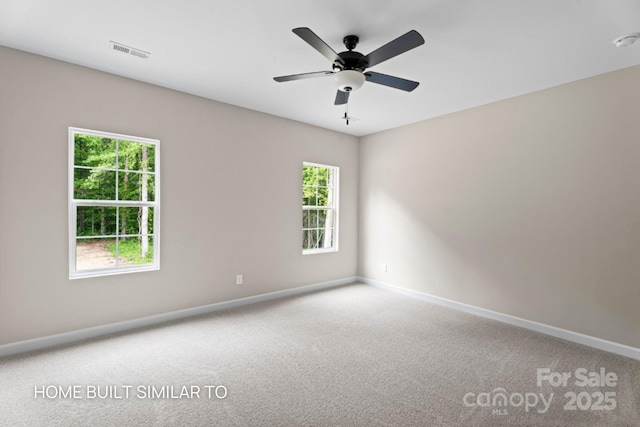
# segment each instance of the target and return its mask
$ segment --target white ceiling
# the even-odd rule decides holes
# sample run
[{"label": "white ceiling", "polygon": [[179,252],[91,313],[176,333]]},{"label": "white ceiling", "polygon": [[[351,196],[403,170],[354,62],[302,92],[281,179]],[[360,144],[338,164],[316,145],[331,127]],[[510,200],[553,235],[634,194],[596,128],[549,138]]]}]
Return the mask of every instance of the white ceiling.
[{"label": "white ceiling", "polygon": [[[228,103],[359,136],[384,130],[634,65],[640,64],[640,44],[616,49],[611,40],[623,34],[640,30],[640,0],[334,0],[312,1],[278,0],[186,0],[0,0],[0,44]],[[281,83],[272,80],[276,76],[330,69],[330,62],[290,31],[296,27],[309,27],[338,52],[345,50],[341,39],[350,33],[361,37],[357,50],[365,54],[414,28],[426,39],[426,44],[370,69],[377,72],[419,81],[421,86],[409,93],[370,83],[350,95],[349,113],[360,119],[347,127],[341,119],[345,107],[334,106],[335,89],[330,77]],[[142,59],[108,50],[109,39],[151,52],[150,58]]]}]

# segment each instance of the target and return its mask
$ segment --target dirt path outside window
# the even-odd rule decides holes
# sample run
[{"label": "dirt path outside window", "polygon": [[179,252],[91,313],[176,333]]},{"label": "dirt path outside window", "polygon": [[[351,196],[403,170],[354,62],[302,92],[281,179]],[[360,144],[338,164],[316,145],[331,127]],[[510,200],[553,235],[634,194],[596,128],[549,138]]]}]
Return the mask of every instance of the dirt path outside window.
[{"label": "dirt path outside window", "polygon": [[[82,241],[83,240],[77,242],[76,253],[76,271],[95,269],[108,268],[114,268],[117,260],[106,247],[109,242],[104,240],[98,240]],[[125,259],[120,257],[118,264],[121,265],[126,265],[127,263]]]}]

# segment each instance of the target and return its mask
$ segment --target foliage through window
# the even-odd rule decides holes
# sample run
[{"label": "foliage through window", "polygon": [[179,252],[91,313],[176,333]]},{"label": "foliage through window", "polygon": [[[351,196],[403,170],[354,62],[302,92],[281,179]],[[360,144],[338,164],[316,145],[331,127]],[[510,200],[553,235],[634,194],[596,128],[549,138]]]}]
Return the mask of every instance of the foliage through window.
[{"label": "foliage through window", "polygon": [[159,269],[159,141],[74,128],[69,128],[69,150],[70,162],[69,185],[70,257],[70,278]]},{"label": "foliage through window", "polygon": [[304,162],[303,167],[303,191],[302,202],[303,250],[304,254],[335,251],[339,248],[337,244],[338,238],[338,178],[339,168],[337,167]]}]

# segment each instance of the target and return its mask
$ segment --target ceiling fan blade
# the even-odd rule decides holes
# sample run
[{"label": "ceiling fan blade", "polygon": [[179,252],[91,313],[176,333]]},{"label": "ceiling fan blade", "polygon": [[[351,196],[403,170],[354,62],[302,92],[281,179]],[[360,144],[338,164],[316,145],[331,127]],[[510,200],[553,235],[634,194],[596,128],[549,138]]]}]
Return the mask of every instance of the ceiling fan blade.
[{"label": "ceiling fan blade", "polygon": [[292,31],[310,45],[333,63],[338,63],[343,64],[344,62],[332,48],[315,34],[315,33],[308,28],[304,27],[300,27],[292,30]]},{"label": "ceiling fan blade", "polygon": [[361,59],[361,63],[366,61],[368,69],[380,63],[421,45],[425,42],[422,36],[416,30],[412,30],[370,53]]},{"label": "ceiling fan blade", "polygon": [[321,71],[319,72],[314,72],[298,74],[284,76],[274,77],[274,80],[278,82],[282,82],[312,78],[321,77],[330,75],[335,74],[331,71]]},{"label": "ceiling fan blade", "polygon": [[350,92],[344,92],[338,89],[335,100],[334,105],[342,105],[347,104],[349,97]]},{"label": "ceiling fan blade", "polygon": [[419,84],[419,82],[404,79],[392,76],[374,72],[365,72],[364,74],[367,81],[410,92],[414,90]]}]

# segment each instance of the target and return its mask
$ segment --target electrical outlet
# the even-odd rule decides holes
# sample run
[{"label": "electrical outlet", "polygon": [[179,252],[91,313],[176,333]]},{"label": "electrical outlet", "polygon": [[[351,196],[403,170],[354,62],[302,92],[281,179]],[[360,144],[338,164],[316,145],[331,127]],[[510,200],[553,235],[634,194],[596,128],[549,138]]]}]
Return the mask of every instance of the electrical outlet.
[{"label": "electrical outlet", "polygon": [[388,270],[388,268],[387,263],[382,263],[381,267],[382,271],[383,272],[387,272]]},{"label": "electrical outlet", "polygon": [[238,274],[237,276],[236,274],[236,285],[242,285],[243,283],[243,276],[242,274]]}]

